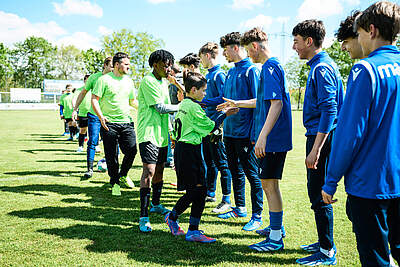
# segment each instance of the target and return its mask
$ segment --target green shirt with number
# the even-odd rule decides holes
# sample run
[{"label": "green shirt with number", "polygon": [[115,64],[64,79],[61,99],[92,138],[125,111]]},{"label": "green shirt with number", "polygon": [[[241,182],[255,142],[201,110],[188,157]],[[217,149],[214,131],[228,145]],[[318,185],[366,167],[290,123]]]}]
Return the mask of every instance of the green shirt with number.
[{"label": "green shirt with number", "polygon": [[[83,117],[87,117],[87,114],[91,108],[91,91],[88,91],[82,101],[80,105],[79,104],[79,109],[78,116]],[[76,97],[78,97],[80,93],[84,88],[85,90],[85,86],[83,86],[83,87],[76,89],[75,93]]]},{"label": "green shirt with number", "polygon": [[92,94],[97,96],[101,99],[99,99],[100,108],[104,116],[109,122],[114,123],[129,123],[133,121],[130,114],[131,110],[129,103],[129,99],[135,99],[135,94],[134,85],[132,80],[129,76],[125,75],[121,77],[117,77],[111,72],[100,77],[97,81],[92,92]]},{"label": "green shirt with number", "polygon": [[[89,76],[85,85],[85,89],[87,92],[87,94],[92,93],[92,91],[97,81],[103,74],[102,72],[98,72]],[[93,114],[93,115],[97,116],[93,109],[94,108],[90,105],[89,113]],[[90,98],[89,98],[90,100],[91,96],[90,94]]]},{"label": "green shirt with number", "polygon": [[179,105],[179,109],[175,117],[174,129],[173,134],[173,138],[178,141],[187,143],[195,145],[201,144],[202,138],[208,135],[213,129],[215,125],[214,121],[207,117],[205,112],[198,103],[195,103],[191,98],[185,98]]},{"label": "green shirt with number", "polygon": [[156,79],[152,73],[148,73],[142,80],[138,90],[138,101],[139,105],[138,110],[138,122],[137,133],[138,143],[150,142],[158,147],[163,147],[168,146],[168,126],[169,114],[161,114],[155,109],[154,105],[159,104],[170,104],[168,86],[168,82],[164,77],[160,80]]}]

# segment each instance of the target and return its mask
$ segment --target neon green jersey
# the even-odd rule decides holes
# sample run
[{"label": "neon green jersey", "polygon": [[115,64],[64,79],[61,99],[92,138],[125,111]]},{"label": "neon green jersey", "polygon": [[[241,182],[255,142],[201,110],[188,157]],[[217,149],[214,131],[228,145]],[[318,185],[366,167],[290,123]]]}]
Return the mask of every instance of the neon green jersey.
[{"label": "neon green jersey", "polygon": [[117,77],[111,72],[100,77],[97,81],[93,90],[92,89],[92,94],[97,96],[100,98],[99,102],[102,113],[107,118],[109,122],[114,123],[128,123],[132,121],[130,114],[130,110],[129,99],[135,99],[134,85],[132,80],[129,76],[125,75],[121,77]]},{"label": "neon green jersey", "polygon": [[187,143],[195,145],[201,144],[202,138],[208,135],[213,129],[216,123],[206,116],[205,112],[200,105],[189,98],[185,98],[179,105],[179,109],[175,117],[175,122],[173,134],[173,138],[178,141]]},{"label": "neon green jersey", "polygon": [[75,94],[71,93],[65,94],[65,97],[61,98],[60,99],[60,105],[64,106],[63,107],[63,114],[65,119],[69,119],[72,118],[73,106],[73,102],[75,98]]},{"label": "neon green jersey", "polygon": [[[85,85],[85,90],[87,91],[87,95],[89,93],[92,93],[92,91],[97,81],[103,74],[102,72],[98,72],[89,76]],[[94,115],[96,116],[96,115],[91,105],[90,106],[89,112]]]},{"label": "neon green jersey", "polygon": [[138,143],[146,142],[150,142],[158,147],[164,147],[168,145],[168,114],[160,114],[153,106],[157,104],[170,104],[168,85],[168,81],[163,77],[162,80],[157,80],[153,74],[149,73],[142,79],[138,92],[138,101],[139,105],[138,110],[138,122],[137,133]]},{"label": "neon green jersey", "polygon": [[[80,105],[79,104],[79,109],[78,116],[82,117],[86,117],[91,107],[91,91],[88,91],[85,96]],[[82,90],[86,88],[83,85],[83,87],[76,89],[75,93],[76,97],[77,98]]]}]

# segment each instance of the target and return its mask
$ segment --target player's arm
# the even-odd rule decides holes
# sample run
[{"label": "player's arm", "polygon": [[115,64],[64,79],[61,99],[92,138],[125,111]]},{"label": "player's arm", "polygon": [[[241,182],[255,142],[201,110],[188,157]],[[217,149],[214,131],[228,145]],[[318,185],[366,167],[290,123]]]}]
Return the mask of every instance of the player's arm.
[{"label": "player's arm", "polygon": [[108,122],[107,118],[103,116],[103,114],[100,107],[99,102],[100,97],[94,94],[92,94],[91,103],[94,111],[98,117],[104,129],[108,131],[109,130],[106,124],[106,122]]},{"label": "player's arm", "polygon": [[153,106],[157,112],[159,112],[161,114],[173,113],[178,111],[178,109],[179,105],[168,104],[158,103],[154,105]]},{"label": "player's arm", "polygon": [[77,113],[79,106],[82,102],[87,93],[87,90],[86,89],[82,89],[77,98],[75,104],[73,108],[72,118],[75,120],[77,119]]},{"label": "player's arm", "polygon": [[182,101],[184,99],[184,95],[185,89],[183,85],[178,82],[174,76],[169,75],[167,78],[170,83],[176,86],[178,90],[177,95],[178,101]]},{"label": "player's arm", "polygon": [[59,109],[60,115],[60,119],[64,119],[63,110],[64,110],[64,106],[60,103],[59,105],[60,107],[60,111]]},{"label": "player's arm", "polygon": [[217,110],[219,111],[222,110],[227,107],[231,107],[248,108],[256,108],[256,99],[239,100],[235,100],[222,97],[225,102],[217,106]]}]

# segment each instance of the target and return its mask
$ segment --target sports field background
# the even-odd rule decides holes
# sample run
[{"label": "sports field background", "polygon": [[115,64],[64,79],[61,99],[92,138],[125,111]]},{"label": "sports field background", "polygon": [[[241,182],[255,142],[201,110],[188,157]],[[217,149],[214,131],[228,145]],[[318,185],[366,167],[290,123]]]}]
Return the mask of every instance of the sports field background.
[{"label": "sports field background", "polygon": [[[246,218],[223,220],[216,217],[211,211],[216,204],[207,203],[200,227],[207,234],[217,239],[216,244],[198,244],[184,241],[184,237],[175,237],[171,235],[161,215],[149,215],[154,231],[149,234],[140,233],[138,228],[139,206],[139,189],[122,189],[122,197],[111,196],[107,173],[96,173],[90,180],[80,180],[86,169],[86,153],[76,153],[77,142],[68,142],[60,135],[64,130],[57,111],[0,111],[0,266],[162,266],[173,265],[186,266],[190,265],[239,266],[295,266],[295,259],[309,255],[299,249],[299,245],[316,242],[317,238],[313,214],[307,196],[304,160],[305,156],[305,140],[300,111],[293,111],[293,139],[294,149],[288,153],[281,188],[284,204],[284,223],[287,234],[284,251],[273,253],[256,253],[246,247],[262,240],[256,233],[242,231],[241,227],[249,220],[250,215]],[[354,236],[345,213],[345,195],[342,181],[336,196],[340,201],[334,205],[334,232],[339,266],[360,266]],[[181,195],[169,184],[176,181],[175,172],[166,168],[164,190],[160,201],[170,209]],[[141,161],[138,153],[129,175],[135,183],[139,184],[141,169]],[[180,218],[181,227],[186,231],[188,227],[189,209]],[[267,204],[265,199],[263,216],[264,226],[268,226]],[[247,208],[251,212],[249,190],[246,186]],[[218,202],[222,198],[218,181],[217,190]],[[96,161],[102,157],[96,153]]]}]

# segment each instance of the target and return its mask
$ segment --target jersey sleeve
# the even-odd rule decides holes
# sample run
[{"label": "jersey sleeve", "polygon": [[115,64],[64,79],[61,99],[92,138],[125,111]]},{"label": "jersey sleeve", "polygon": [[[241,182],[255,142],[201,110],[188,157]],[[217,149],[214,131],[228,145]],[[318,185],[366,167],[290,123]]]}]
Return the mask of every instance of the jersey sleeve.
[{"label": "jersey sleeve", "polygon": [[260,76],[260,72],[256,66],[252,67],[248,70],[248,75],[246,75],[248,83],[249,88],[250,90],[249,95],[250,93],[250,99],[255,98],[256,98],[256,94],[259,84]]},{"label": "jersey sleeve", "polygon": [[[349,76],[346,96],[338,119],[338,122],[333,141],[331,153],[327,171],[327,177],[324,185],[322,189],[327,193],[332,195],[336,192],[337,184],[351,165],[354,157],[362,145],[368,125],[368,122],[373,94],[373,85],[371,75],[365,67],[360,64],[356,64],[352,69]],[[359,69],[359,74],[353,71]]]},{"label": "jersey sleeve", "polygon": [[216,74],[216,78],[215,82],[217,90],[218,90],[218,94],[219,96],[223,96],[223,89],[225,82],[226,78],[226,74],[224,72],[220,72]]},{"label": "jersey sleeve", "polygon": [[264,92],[264,100],[282,100],[282,93],[283,91],[281,87],[282,87],[282,83],[281,79],[282,75],[280,75],[280,69],[276,66],[272,65],[269,67],[264,71],[262,73],[264,80],[263,87],[265,88],[262,88]]},{"label": "jersey sleeve", "polygon": [[89,77],[84,88],[87,91],[91,91],[93,89],[95,80],[95,76],[94,74],[90,76]]},{"label": "jersey sleeve", "polygon": [[318,128],[318,132],[323,133],[329,133],[331,130],[337,114],[337,106],[336,99],[337,89],[337,85],[335,85],[335,80],[334,73],[328,67],[324,66],[320,66],[315,69],[315,82],[317,93],[317,98],[318,104],[321,114]]},{"label": "jersey sleeve", "polygon": [[92,90],[92,94],[98,96],[100,98],[102,98],[103,95],[105,90],[106,84],[106,83],[102,77],[96,81],[96,82]]},{"label": "jersey sleeve", "polygon": [[142,92],[143,97],[146,103],[142,103],[148,106],[152,106],[159,103],[164,103],[160,90],[160,86],[155,81],[151,81],[148,77],[145,77],[142,81],[141,85],[140,85]]},{"label": "jersey sleeve", "polygon": [[194,130],[204,137],[208,135],[213,129],[215,124],[216,123],[206,116],[205,112],[204,112],[199,104],[197,104],[193,106],[193,107],[190,111],[190,116],[191,114],[193,124],[192,126]]}]

